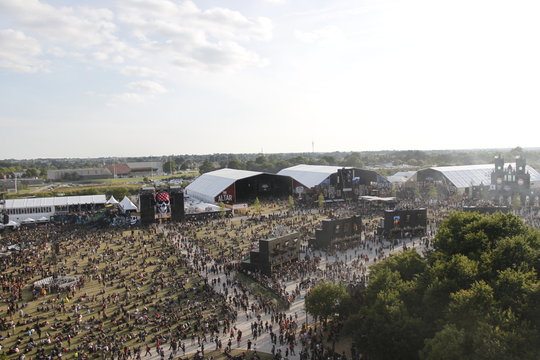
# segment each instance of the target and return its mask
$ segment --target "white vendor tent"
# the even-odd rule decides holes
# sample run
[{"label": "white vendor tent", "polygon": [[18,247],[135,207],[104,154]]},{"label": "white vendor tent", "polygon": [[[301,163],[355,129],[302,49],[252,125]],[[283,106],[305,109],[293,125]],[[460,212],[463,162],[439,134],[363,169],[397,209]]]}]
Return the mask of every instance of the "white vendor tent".
[{"label": "white vendor tent", "polygon": [[120,203],[119,203],[123,210],[126,211],[138,211],[137,207],[136,207],[130,199],[126,196],[125,196]]},{"label": "white vendor tent", "polygon": [[119,203],[112,194],[111,197],[107,200],[106,204],[114,205],[119,204]]}]

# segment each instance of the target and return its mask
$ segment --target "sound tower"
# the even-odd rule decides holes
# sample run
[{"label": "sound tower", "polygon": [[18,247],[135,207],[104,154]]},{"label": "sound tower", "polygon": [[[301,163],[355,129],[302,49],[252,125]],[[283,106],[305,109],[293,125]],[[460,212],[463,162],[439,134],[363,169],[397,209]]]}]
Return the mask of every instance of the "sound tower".
[{"label": "sound tower", "polygon": [[155,222],[155,203],[154,196],[153,192],[148,191],[146,192],[141,192],[140,197],[141,224],[144,226],[149,225]]},{"label": "sound tower", "polygon": [[416,209],[390,210],[385,210],[384,221],[384,232],[385,236],[390,237],[400,235],[401,237],[401,232],[411,232],[415,235],[424,235],[427,230],[427,210],[424,208],[420,208]]},{"label": "sound tower", "polygon": [[177,189],[172,188],[170,189],[171,197],[171,218],[173,221],[180,222],[184,221],[185,212],[184,211],[184,196],[183,192],[181,188]]}]

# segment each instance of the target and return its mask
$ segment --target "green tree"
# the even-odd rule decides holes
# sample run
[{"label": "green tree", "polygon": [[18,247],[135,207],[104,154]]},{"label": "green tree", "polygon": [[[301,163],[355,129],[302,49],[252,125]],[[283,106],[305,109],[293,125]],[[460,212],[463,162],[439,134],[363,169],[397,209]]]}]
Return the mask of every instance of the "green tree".
[{"label": "green tree", "polygon": [[166,172],[170,174],[174,174],[177,170],[177,164],[174,160],[170,160],[163,163],[163,168],[164,172]]},{"label": "green tree", "polygon": [[481,215],[477,213],[454,212],[442,222],[434,242],[434,249],[423,257],[413,252],[407,252],[387,259],[371,267],[369,284],[359,297],[357,308],[349,318],[345,328],[352,335],[357,347],[374,359],[500,359],[540,359],[540,279],[540,232],[526,227],[520,219],[511,214]]},{"label": "green tree", "polygon": [[436,200],[438,197],[438,191],[436,185],[432,183],[432,184],[429,185],[428,190],[428,198],[434,200]]},{"label": "green tree", "polygon": [[261,202],[260,201],[258,197],[256,197],[256,198],[253,205],[254,209],[257,214],[261,214],[262,210]]},{"label": "green tree", "polygon": [[28,168],[23,175],[23,177],[28,178],[34,178],[38,177],[40,173],[38,169],[34,168]]},{"label": "green tree", "polygon": [[521,208],[522,205],[521,198],[520,194],[516,193],[512,195],[512,208],[515,212],[516,211]]},{"label": "green tree", "polygon": [[213,163],[207,158],[203,162],[199,167],[199,170],[200,174],[203,174],[214,170],[215,168]]},{"label": "green tree", "polygon": [[226,207],[224,203],[223,202],[219,202],[218,204],[220,208],[220,217],[223,218],[225,217],[226,213]]},{"label": "green tree", "polygon": [[341,304],[348,301],[349,295],[344,285],[342,284],[336,284],[329,282],[324,282],[319,284],[312,289],[310,294],[305,297],[305,305],[307,312],[317,318],[319,318],[326,322],[330,318],[338,314]]},{"label": "green tree", "polygon": [[364,163],[361,157],[360,153],[355,152],[351,152],[353,153],[348,154],[343,161],[342,165],[346,166],[358,168],[362,168],[364,167]]},{"label": "green tree", "polygon": [[320,209],[322,210],[324,207],[324,201],[325,201],[323,193],[321,193],[323,192],[319,193],[318,200],[317,200],[319,208]]},{"label": "green tree", "polygon": [[233,169],[244,169],[244,164],[235,156],[231,156],[228,162],[227,167]]},{"label": "green tree", "polygon": [[295,203],[294,198],[290,195],[289,194],[288,201],[288,206],[291,211],[294,210],[295,207]]}]

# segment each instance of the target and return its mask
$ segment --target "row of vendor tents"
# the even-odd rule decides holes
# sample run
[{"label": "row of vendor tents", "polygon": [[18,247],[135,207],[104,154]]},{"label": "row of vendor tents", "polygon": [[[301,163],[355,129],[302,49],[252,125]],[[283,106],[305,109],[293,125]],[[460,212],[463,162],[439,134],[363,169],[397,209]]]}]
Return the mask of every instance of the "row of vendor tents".
[{"label": "row of vendor tents", "polygon": [[[21,225],[36,224],[41,224],[45,223],[50,222],[50,218],[45,217],[41,217],[37,219],[35,219],[28,217],[19,222],[11,220],[6,224],[2,224],[0,221],[0,229],[5,228],[16,228]],[[107,200],[106,205],[113,206],[118,206],[121,210],[125,212],[138,211],[138,209],[134,203],[126,196],[119,202],[112,196]]]},{"label": "row of vendor tents", "polygon": [[138,211],[137,207],[134,204],[127,196],[124,196],[124,197],[120,202],[115,199],[114,196],[112,196],[107,200],[106,205],[116,205],[120,207],[123,211]]}]

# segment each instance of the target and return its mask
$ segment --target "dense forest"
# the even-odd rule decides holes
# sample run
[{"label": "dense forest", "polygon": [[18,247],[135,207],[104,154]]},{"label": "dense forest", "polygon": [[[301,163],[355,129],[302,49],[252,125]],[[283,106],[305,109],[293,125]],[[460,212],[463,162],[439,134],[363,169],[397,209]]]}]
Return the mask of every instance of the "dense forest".
[{"label": "dense forest", "polygon": [[202,173],[225,167],[248,170],[275,173],[282,169],[299,164],[350,166],[362,168],[375,168],[383,175],[388,176],[402,169],[411,170],[434,166],[462,165],[488,163],[492,162],[495,155],[500,154],[509,161],[513,160],[516,155],[524,155],[528,163],[535,168],[540,168],[540,149],[524,149],[517,147],[512,149],[466,150],[426,151],[413,150],[399,151],[332,152],[328,153],[292,153],[270,154],[229,154],[225,153],[202,155],[172,155],[156,157],[99,158],[89,159],[62,159],[0,160],[0,178],[7,176],[12,176],[13,172],[26,170],[23,177],[40,177],[45,178],[48,169],[67,169],[97,167],[103,167],[109,164],[140,161],[162,161],[164,170],[169,173],[189,169],[198,169]]}]

